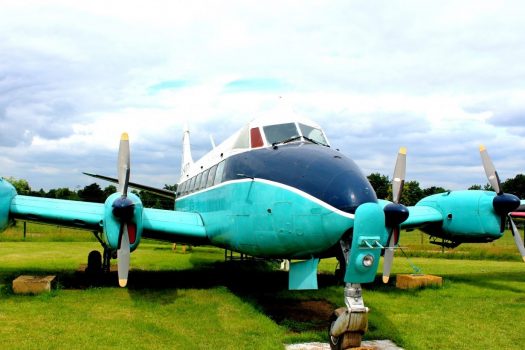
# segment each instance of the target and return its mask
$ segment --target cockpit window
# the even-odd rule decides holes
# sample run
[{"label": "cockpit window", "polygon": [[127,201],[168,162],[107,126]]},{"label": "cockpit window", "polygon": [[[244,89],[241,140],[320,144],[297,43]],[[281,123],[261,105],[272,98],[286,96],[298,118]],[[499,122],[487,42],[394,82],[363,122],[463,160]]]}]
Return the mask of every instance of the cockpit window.
[{"label": "cockpit window", "polygon": [[266,126],[263,127],[264,132],[268,143],[271,144],[282,142],[290,139],[296,137],[300,136],[295,123],[285,123],[287,124],[282,124]]},{"label": "cockpit window", "polygon": [[302,135],[316,142],[326,146],[328,145],[328,143],[324,136],[322,131],[319,129],[306,125],[299,123],[299,127],[301,131]]}]

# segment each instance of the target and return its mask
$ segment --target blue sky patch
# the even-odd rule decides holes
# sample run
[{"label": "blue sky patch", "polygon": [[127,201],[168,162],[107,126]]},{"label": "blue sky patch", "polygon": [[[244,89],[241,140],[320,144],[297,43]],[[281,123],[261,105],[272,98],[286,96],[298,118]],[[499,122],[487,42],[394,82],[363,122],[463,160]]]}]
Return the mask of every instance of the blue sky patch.
[{"label": "blue sky patch", "polygon": [[163,81],[154,85],[150,86],[148,90],[150,94],[154,94],[159,92],[160,91],[165,90],[169,90],[180,89],[185,87],[189,85],[188,81],[182,80],[170,80],[166,81]]},{"label": "blue sky patch", "polygon": [[251,79],[243,79],[235,80],[230,82],[225,85],[225,90],[228,92],[258,91],[275,91],[287,89],[288,85],[286,83],[278,79],[266,78],[253,78]]}]

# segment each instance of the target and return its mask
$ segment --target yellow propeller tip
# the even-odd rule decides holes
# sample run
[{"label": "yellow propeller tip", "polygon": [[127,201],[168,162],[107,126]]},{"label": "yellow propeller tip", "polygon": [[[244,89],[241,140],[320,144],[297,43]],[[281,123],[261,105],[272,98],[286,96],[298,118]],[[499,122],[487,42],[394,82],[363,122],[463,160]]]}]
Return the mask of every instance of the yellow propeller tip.
[{"label": "yellow propeller tip", "polygon": [[487,150],[486,149],[484,145],[482,143],[479,147],[480,152]]},{"label": "yellow propeller tip", "polygon": [[406,155],[407,151],[406,147],[402,147],[399,149],[399,153],[402,154]]},{"label": "yellow propeller tip", "polygon": [[525,263],[525,255],[523,258],[522,256],[522,258]]},{"label": "yellow propeller tip", "polygon": [[389,276],[383,276],[382,278],[384,284],[385,282],[385,284],[389,282]]},{"label": "yellow propeller tip", "polygon": [[126,279],[119,279],[119,286],[122,287],[126,287],[127,283],[128,280]]},{"label": "yellow propeller tip", "polygon": [[121,139],[121,140],[125,141],[129,140],[129,138],[128,133],[124,132],[123,134],[122,132]]}]

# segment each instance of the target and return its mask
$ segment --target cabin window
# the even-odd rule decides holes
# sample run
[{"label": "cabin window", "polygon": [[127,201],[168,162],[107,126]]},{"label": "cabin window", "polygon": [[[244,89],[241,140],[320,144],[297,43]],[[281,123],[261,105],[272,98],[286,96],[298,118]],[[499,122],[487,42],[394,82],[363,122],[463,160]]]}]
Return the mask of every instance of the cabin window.
[{"label": "cabin window", "polygon": [[301,131],[302,135],[316,142],[324,145],[328,145],[328,143],[324,135],[322,130],[314,127],[309,126],[299,123],[299,127]]},{"label": "cabin window", "polygon": [[203,173],[199,188],[199,189],[203,189],[206,188],[206,185],[209,172],[209,169]]},{"label": "cabin window", "polygon": [[178,192],[177,190],[177,196],[179,196],[183,194],[184,192],[185,182],[181,183],[177,188]]},{"label": "cabin window", "polygon": [[197,191],[200,189],[200,184],[202,176],[202,173],[200,173],[196,176],[196,180],[194,190]]},{"label": "cabin window", "polygon": [[251,146],[253,148],[261,147],[264,145],[260,130],[259,128],[253,128],[250,130]]},{"label": "cabin window", "polygon": [[224,169],[225,163],[225,161],[223,161],[218,164],[216,172],[214,181],[214,185],[220,184],[222,182]]},{"label": "cabin window", "polygon": [[188,190],[190,193],[194,191],[195,187],[195,183],[196,177],[194,177],[196,176],[192,177],[190,181],[190,185]]},{"label": "cabin window", "polygon": [[209,173],[207,181],[206,187],[210,187],[213,186],[216,172],[217,168],[217,165],[214,165],[209,171]]},{"label": "cabin window", "polygon": [[284,124],[272,125],[263,127],[264,133],[265,133],[267,142],[271,144],[283,142],[300,136],[300,135],[295,123],[286,123]]}]

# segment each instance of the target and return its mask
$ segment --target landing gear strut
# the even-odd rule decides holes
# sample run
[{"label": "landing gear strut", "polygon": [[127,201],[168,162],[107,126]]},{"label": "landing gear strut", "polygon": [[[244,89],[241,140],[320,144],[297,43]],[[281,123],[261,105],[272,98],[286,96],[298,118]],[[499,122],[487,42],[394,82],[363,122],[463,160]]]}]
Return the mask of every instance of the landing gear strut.
[{"label": "landing gear strut", "polygon": [[346,349],[354,347],[358,347],[361,345],[362,335],[368,330],[368,313],[369,309],[365,307],[361,293],[362,292],[360,284],[355,284],[347,283],[345,287],[345,303],[347,307],[335,310],[330,320],[329,337],[331,349]]},{"label": "landing gear strut", "polygon": [[88,257],[88,269],[89,267],[89,263],[93,253],[93,259],[95,259],[95,252],[98,253],[97,259],[100,261],[101,258],[103,258],[101,264],[101,271],[104,273],[109,273],[110,271],[110,265],[111,259],[117,257],[113,255],[117,254],[116,253],[110,250],[103,240],[99,237],[99,232],[95,231],[93,231],[93,233],[96,238],[102,246],[104,250],[103,251],[103,255],[104,256],[100,257],[100,253],[97,251],[91,251]]},{"label": "landing gear strut", "polygon": [[[362,289],[360,284],[346,283],[344,291],[345,303],[346,307],[336,309],[330,319],[329,334],[329,340],[331,349],[336,349],[338,350],[361,346],[362,335],[368,330],[368,315],[369,309],[365,307],[362,295]],[[351,236],[350,240],[344,239],[340,241],[343,259],[338,258],[341,267],[345,267],[348,262],[350,248]]]}]

